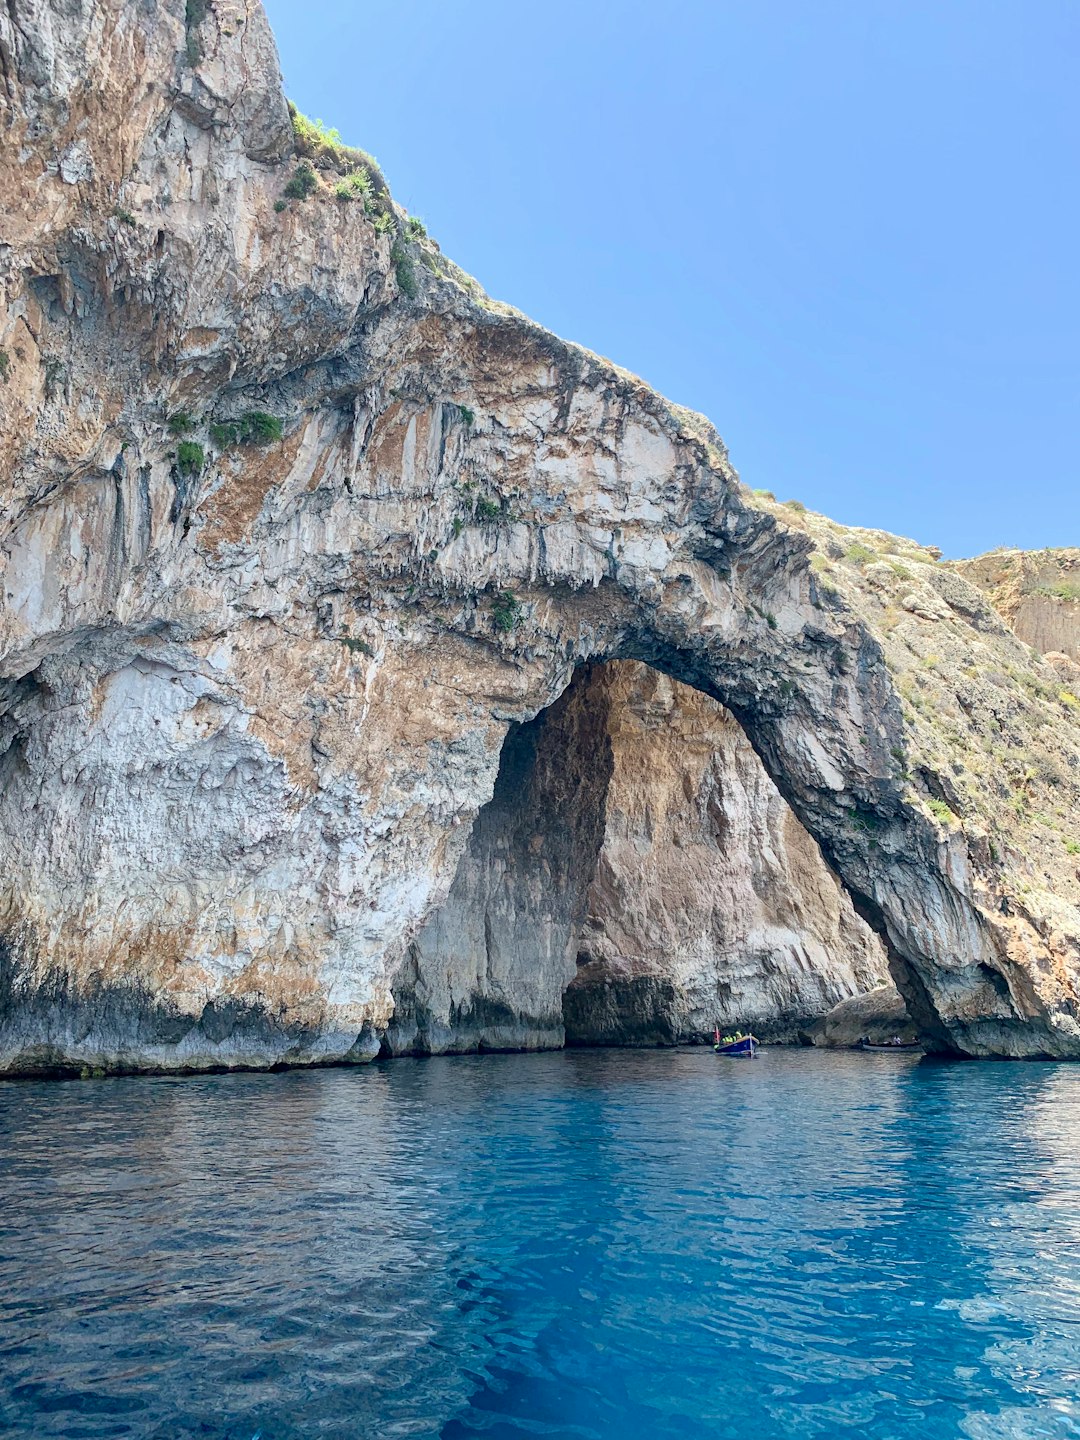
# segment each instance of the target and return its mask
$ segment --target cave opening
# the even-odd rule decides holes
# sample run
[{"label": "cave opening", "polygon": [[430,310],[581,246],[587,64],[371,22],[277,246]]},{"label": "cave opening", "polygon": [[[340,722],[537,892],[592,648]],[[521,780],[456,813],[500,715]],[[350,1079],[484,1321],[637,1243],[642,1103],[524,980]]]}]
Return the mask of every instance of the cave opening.
[{"label": "cave opening", "polygon": [[881,941],[857,914],[843,885],[773,784],[737,720],[717,701],[636,660],[613,660],[582,665],[561,697],[529,722],[511,725],[503,745],[493,796],[477,816],[446,900],[416,934],[392,985],[396,1009],[382,1045],[386,1054],[553,1048],[566,1045],[661,1045],[708,1040],[714,1027],[752,1026],[762,1038],[798,1042],[836,1003],[886,983],[889,969]]}]

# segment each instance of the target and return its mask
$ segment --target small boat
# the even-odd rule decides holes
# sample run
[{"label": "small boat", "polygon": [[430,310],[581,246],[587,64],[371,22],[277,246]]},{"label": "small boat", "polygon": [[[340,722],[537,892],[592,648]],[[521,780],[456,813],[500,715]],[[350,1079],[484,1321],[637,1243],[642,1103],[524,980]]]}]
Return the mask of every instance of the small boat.
[{"label": "small boat", "polygon": [[899,1038],[880,1043],[872,1043],[864,1038],[860,1043],[860,1048],[869,1051],[875,1051],[888,1052],[917,1050],[922,1048],[921,1042],[917,1041],[907,1042],[901,1041]]},{"label": "small boat", "polygon": [[739,1032],[734,1038],[724,1037],[722,1040],[718,1028],[714,1033],[714,1053],[721,1055],[754,1058],[759,1047],[759,1042],[752,1034],[744,1036]]}]

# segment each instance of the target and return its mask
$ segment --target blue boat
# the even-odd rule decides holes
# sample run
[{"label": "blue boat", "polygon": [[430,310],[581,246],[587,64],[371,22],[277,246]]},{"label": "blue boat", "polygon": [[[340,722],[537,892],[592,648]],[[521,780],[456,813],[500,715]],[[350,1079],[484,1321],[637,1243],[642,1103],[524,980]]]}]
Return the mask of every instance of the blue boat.
[{"label": "blue boat", "polygon": [[759,1042],[752,1034],[744,1036],[739,1034],[732,1039],[722,1039],[717,1030],[714,1046],[714,1052],[720,1055],[754,1058],[759,1047]]}]

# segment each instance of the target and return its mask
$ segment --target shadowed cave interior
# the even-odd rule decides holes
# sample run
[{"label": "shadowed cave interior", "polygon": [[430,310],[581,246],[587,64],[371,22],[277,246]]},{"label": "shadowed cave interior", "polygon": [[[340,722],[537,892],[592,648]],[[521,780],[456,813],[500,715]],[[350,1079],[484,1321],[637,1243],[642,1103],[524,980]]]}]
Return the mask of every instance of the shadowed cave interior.
[{"label": "shadowed cave interior", "polygon": [[560,698],[530,722],[511,726],[504,743],[493,797],[478,815],[446,901],[418,932],[394,981],[395,1014],[381,1044],[383,1055],[599,1044],[654,1045],[707,1039],[713,1026],[751,1025],[765,1039],[808,1042],[811,1027],[831,1006],[888,980],[881,942],[856,915],[841,883],[769,779],[739,725],[719,703],[635,661],[614,661],[583,666]]}]

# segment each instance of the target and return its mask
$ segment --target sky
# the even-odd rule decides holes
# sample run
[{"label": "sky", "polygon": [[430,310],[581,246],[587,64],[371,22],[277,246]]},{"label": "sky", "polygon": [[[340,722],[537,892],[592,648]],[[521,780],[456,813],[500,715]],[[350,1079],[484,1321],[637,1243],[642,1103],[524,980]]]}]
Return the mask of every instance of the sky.
[{"label": "sky", "polygon": [[502,0],[266,0],[290,99],[378,158],[397,200],[423,219],[442,249],[496,297],[641,376],[673,400],[710,416],[744,481],[851,523],[903,533],[958,557],[1004,546],[1080,545],[1080,7],[1075,0],[685,0],[676,4],[566,0],[514,5]]}]

